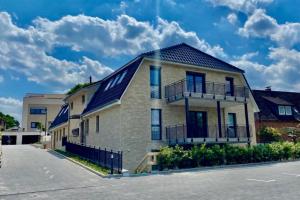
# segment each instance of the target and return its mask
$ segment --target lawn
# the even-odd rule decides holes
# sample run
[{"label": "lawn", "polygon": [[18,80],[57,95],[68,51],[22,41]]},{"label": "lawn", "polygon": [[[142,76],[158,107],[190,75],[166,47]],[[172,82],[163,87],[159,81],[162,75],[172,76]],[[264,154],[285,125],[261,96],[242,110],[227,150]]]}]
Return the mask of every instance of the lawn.
[{"label": "lawn", "polygon": [[57,149],[55,151],[67,157],[84,165],[104,175],[108,175],[110,171],[109,169],[102,167],[94,163],[87,160],[83,159],[77,155],[67,152]]}]

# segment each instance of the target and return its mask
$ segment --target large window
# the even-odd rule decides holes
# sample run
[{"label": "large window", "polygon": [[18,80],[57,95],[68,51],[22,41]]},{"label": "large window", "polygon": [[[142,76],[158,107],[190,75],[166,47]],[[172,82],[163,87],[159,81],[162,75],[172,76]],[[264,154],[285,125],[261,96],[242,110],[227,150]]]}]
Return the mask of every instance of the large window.
[{"label": "large window", "polygon": [[37,115],[46,114],[47,113],[47,109],[45,108],[30,108],[30,114]]},{"label": "large window", "polygon": [[161,140],[161,130],[162,132],[161,123],[161,110],[159,109],[151,109],[151,136],[152,140]]},{"label": "large window", "polygon": [[100,115],[96,116],[96,133],[99,133],[99,127],[100,129],[99,124],[99,116]]},{"label": "large window", "polygon": [[151,98],[158,99],[162,98],[161,97],[161,69],[156,67],[151,66],[150,69],[150,80],[151,94]]},{"label": "large window", "polygon": [[200,73],[189,72],[188,71],[186,75],[187,83],[187,89],[189,92],[200,93],[205,93],[205,75]]},{"label": "large window", "polygon": [[279,115],[292,115],[292,110],[291,106],[278,106],[278,109]]}]

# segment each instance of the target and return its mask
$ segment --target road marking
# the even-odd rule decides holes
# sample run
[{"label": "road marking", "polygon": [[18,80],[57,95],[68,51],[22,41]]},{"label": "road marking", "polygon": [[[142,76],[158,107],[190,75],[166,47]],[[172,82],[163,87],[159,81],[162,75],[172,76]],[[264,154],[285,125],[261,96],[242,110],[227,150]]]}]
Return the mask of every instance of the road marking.
[{"label": "road marking", "polygon": [[300,177],[300,174],[286,173],[282,173],[283,175],[287,175],[292,176]]},{"label": "road marking", "polygon": [[266,183],[274,182],[277,181],[273,179],[269,180],[265,180],[253,179],[246,179],[249,181],[263,182]]}]

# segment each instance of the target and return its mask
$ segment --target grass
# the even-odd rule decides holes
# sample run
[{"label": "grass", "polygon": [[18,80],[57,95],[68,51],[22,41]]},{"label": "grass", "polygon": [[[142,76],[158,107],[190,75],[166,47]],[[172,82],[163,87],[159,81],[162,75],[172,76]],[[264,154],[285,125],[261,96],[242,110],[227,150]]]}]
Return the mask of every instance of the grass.
[{"label": "grass", "polygon": [[80,163],[100,173],[104,175],[108,175],[110,171],[109,169],[102,167],[94,163],[87,160],[82,159],[82,158],[77,155],[57,149],[55,149],[55,151],[63,155]]}]

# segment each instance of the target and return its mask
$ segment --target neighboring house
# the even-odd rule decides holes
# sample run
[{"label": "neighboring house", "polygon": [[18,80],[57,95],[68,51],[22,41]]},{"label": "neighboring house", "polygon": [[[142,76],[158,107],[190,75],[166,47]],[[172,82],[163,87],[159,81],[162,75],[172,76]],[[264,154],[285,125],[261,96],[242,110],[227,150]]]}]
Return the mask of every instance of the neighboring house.
[{"label": "neighboring house", "polygon": [[300,93],[293,92],[273,91],[269,88],[265,90],[253,90],[253,94],[259,108],[260,112],[255,114],[256,130],[259,131],[263,127],[285,128],[290,127],[297,127],[300,123]]},{"label": "neighboring house", "polygon": [[[157,151],[162,147],[168,145],[182,144],[182,145],[202,143],[239,143],[244,144],[256,142],[254,119],[254,112],[259,112],[244,74],[244,71],[183,43],[166,48],[141,54],[119,69],[102,80],[98,89],[80,116],[77,123],[81,124],[77,141],[88,144],[123,152],[123,168],[132,172],[138,167],[147,154]],[[79,114],[82,106],[69,97],[70,113]],[[73,136],[69,139],[74,140],[79,132],[72,130]],[[76,110],[79,104],[80,109]]]},{"label": "neighboring house", "polygon": [[51,134],[51,148],[56,149],[58,149],[62,147],[62,138],[68,135],[68,128],[69,110],[69,106],[70,105],[66,104],[64,105],[63,105],[57,115],[49,128],[49,130]]},{"label": "neighboring house", "polygon": [[5,120],[0,118],[0,131],[2,131],[6,129],[6,125]]},{"label": "neighboring house", "polygon": [[63,135],[64,136],[68,136],[68,140],[79,143],[85,143],[85,142],[79,133],[82,125],[81,114],[91,99],[95,92],[99,87],[101,83],[100,81],[94,83],[90,82],[90,84],[79,89],[71,94],[66,96],[64,100],[65,104],[66,105],[62,106],[50,128],[51,136],[51,143],[53,148],[60,148]]},{"label": "neighboring house", "polygon": [[45,128],[47,132],[49,127],[50,126],[61,107],[64,103],[63,100],[66,96],[63,94],[33,94],[30,93],[25,95],[23,99],[22,125],[23,131],[37,131],[39,122],[43,126],[41,127]]}]

